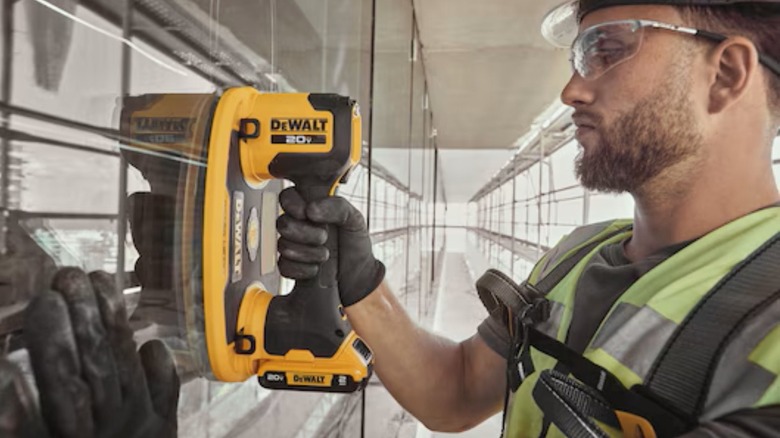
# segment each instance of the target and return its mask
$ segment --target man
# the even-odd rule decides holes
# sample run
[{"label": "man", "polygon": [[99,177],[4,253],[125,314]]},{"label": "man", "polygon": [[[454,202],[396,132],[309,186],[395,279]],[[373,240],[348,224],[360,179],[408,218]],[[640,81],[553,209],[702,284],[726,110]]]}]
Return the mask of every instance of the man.
[{"label": "man", "polygon": [[[575,169],[584,187],[594,190],[632,193],[636,203],[633,228],[591,251],[580,274],[563,281],[548,296],[559,309],[557,336],[572,349],[619,376],[624,385],[638,384],[674,329],[718,279],[780,229],[780,198],[772,172],[771,149],[780,121],[780,2],[582,0],[574,5],[579,14],[579,36],[572,48],[573,76],[562,92],[562,101],[575,109],[576,138],[583,148]],[[314,224],[331,223],[339,226],[340,291],[350,322],[375,353],[377,374],[400,404],[431,429],[452,432],[466,430],[501,410],[504,400],[509,336],[500,315],[491,315],[472,338],[458,344],[424,331],[413,323],[383,280],[384,268],[374,259],[363,218],[345,199],[336,198],[305,205],[293,188],[281,193],[280,201],[286,213],[279,220],[280,271],[287,277],[304,278],[316,274],[318,263],[327,257],[325,231]],[[731,361],[719,364],[697,427],[687,436],[776,436],[780,426],[780,390],[778,372],[780,303],[775,300],[731,340],[724,356]],[[527,377],[514,394],[507,418],[507,436],[542,436],[551,428],[536,406],[531,393],[539,373]],[[555,361],[544,357],[536,371],[555,366]],[[696,35],[690,28],[707,30]]]}]

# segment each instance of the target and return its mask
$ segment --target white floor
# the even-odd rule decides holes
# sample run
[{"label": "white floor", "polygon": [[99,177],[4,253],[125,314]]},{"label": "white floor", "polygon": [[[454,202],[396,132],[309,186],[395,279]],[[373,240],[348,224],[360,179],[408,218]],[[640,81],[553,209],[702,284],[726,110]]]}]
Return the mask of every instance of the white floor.
[{"label": "white floor", "polygon": [[[445,261],[433,329],[436,333],[457,341],[463,340],[475,334],[477,327],[488,314],[479,299],[474,286],[475,281],[471,276],[463,253],[453,252],[448,252],[445,257]],[[475,428],[466,432],[453,434],[436,432],[432,433],[421,425],[418,426],[417,438],[482,438],[499,437],[501,430],[501,414],[499,413]]]}]

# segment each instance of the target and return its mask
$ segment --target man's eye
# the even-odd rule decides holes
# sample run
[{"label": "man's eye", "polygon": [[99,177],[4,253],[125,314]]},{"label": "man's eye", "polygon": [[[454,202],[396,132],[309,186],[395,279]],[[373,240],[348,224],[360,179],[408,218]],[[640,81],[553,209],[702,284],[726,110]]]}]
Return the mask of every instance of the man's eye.
[{"label": "man's eye", "polygon": [[590,58],[598,59],[602,63],[609,64],[619,60],[624,56],[624,48],[619,44],[606,44],[602,45],[599,45],[592,47],[588,54]]},{"label": "man's eye", "polygon": [[617,48],[613,49],[607,48],[601,48],[596,51],[596,56],[606,59],[617,59],[621,58],[624,52],[623,48]]}]

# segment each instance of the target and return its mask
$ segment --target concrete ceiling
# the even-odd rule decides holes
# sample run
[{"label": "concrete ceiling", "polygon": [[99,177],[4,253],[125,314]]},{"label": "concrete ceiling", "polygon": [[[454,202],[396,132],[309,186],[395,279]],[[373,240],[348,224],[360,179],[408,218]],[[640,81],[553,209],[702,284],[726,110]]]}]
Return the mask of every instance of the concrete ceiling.
[{"label": "concrete ceiling", "polygon": [[543,15],[562,0],[414,0],[431,105],[437,130],[445,190],[449,202],[466,202],[508,158],[514,142],[529,130],[534,119],[557,98],[570,73],[566,52],[552,48],[540,35],[540,26]]},{"label": "concrete ceiling", "polygon": [[565,51],[555,50],[544,41],[540,34],[540,26],[543,15],[561,0],[414,0],[431,103],[439,136],[438,146],[443,149],[499,149],[508,147],[529,129],[532,122],[558,95],[570,72]]}]

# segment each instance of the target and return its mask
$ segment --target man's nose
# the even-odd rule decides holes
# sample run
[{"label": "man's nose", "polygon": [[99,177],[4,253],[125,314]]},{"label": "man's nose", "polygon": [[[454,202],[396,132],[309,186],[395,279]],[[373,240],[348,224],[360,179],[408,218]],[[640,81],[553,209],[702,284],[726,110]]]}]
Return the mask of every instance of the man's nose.
[{"label": "man's nose", "polygon": [[565,105],[573,107],[585,105],[592,103],[595,95],[591,84],[583,78],[576,72],[574,72],[569,81],[563,89],[561,93],[561,100]]}]

